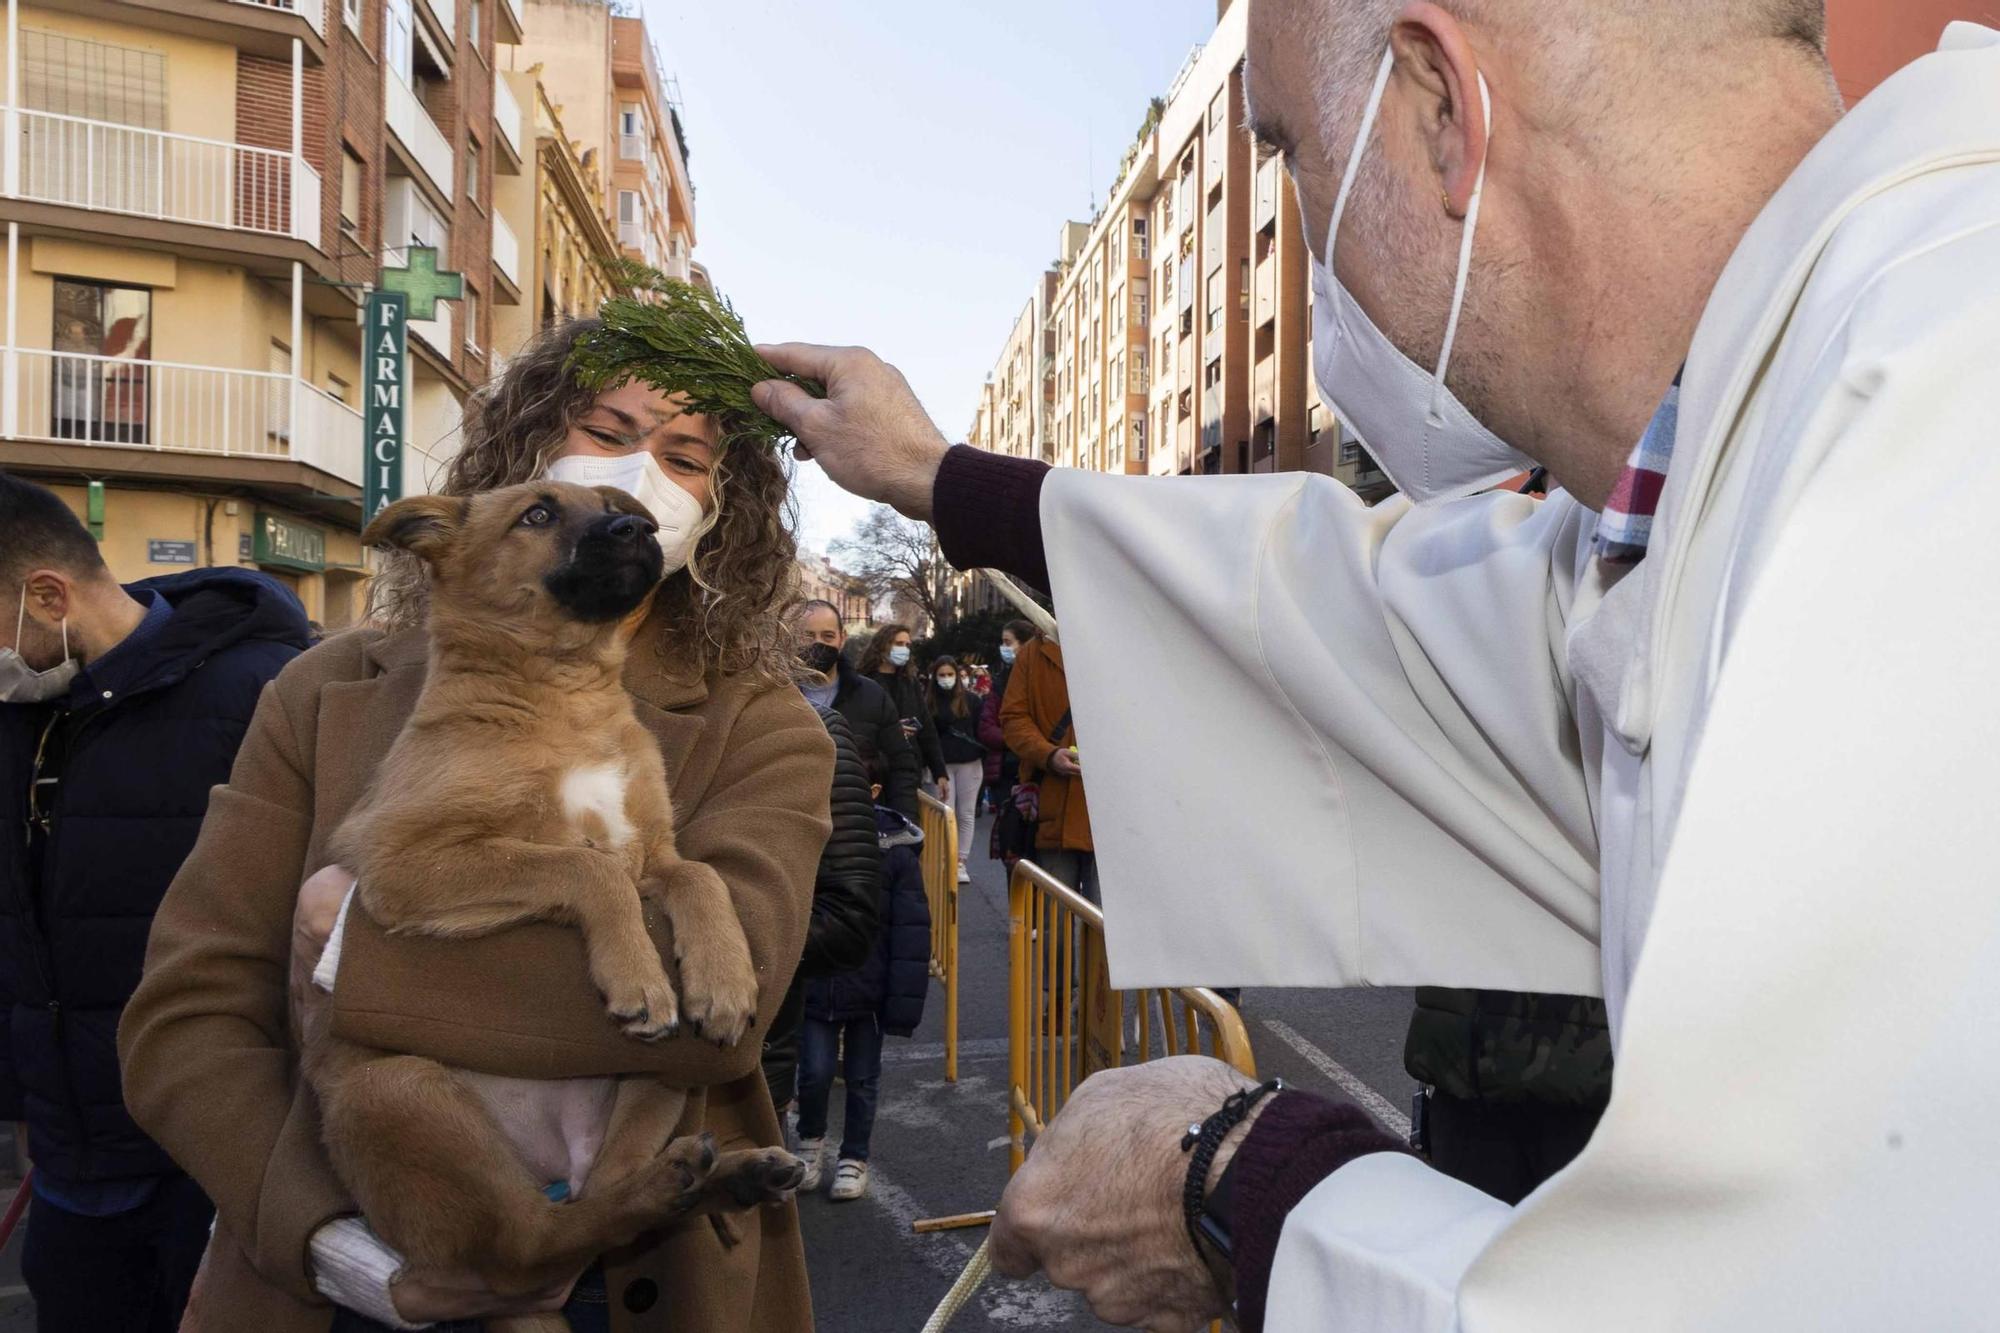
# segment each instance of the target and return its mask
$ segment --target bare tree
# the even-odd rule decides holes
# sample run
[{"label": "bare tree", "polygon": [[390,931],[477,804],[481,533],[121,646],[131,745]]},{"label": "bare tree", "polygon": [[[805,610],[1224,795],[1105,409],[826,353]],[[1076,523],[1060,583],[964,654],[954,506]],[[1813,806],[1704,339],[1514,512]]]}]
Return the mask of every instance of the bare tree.
[{"label": "bare tree", "polygon": [[875,505],[857,525],[851,537],[832,543],[832,553],[868,590],[872,602],[887,597],[920,607],[933,629],[942,624],[942,605],[933,571],[940,565],[930,527],[904,518],[887,505]]}]

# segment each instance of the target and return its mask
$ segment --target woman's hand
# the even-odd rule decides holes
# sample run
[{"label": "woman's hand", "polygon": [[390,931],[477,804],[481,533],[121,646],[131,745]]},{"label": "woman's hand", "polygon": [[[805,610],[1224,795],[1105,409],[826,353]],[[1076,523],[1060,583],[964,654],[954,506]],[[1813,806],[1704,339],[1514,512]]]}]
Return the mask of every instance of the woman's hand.
[{"label": "woman's hand", "polygon": [[944,777],[937,780],[937,791],[939,800],[948,805],[951,800],[951,784],[948,777]]},{"label": "woman's hand", "polygon": [[1049,770],[1059,776],[1067,778],[1080,778],[1082,774],[1080,759],[1076,753],[1066,747],[1059,747],[1052,752],[1048,766]]},{"label": "woman's hand", "polygon": [[293,955],[295,962],[306,961],[308,972],[315,967],[336,923],[341,906],[356,882],[352,872],[338,865],[330,865],[316,872],[301,885],[295,907],[293,927]]},{"label": "woman's hand", "polygon": [[484,1279],[470,1270],[447,1269],[428,1272],[403,1272],[390,1285],[390,1295],[397,1312],[406,1323],[425,1324],[455,1320],[472,1320],[560,1311],[567,1302],[577,1277],[526,1296],[502,1297]]}]

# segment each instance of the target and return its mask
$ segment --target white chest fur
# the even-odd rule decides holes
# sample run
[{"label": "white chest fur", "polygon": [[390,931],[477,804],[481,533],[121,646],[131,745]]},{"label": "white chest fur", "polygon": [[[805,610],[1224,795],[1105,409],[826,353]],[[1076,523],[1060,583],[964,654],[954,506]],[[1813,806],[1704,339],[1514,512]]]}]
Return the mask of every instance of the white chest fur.
[{"label": "white chest fur", "polygon": [[623,847],[631,838],[633,830],[625,805],[627,774],[622,766],[614,762],[572,768],[561,779],[559,791],[560,801],[565,814],[585,836],[615,848]]}]

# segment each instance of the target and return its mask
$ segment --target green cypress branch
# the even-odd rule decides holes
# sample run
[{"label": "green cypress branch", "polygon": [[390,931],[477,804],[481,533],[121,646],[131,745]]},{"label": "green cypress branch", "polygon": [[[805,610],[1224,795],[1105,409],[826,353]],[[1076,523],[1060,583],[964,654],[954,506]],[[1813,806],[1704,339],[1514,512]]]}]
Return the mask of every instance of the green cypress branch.
[{"label": "green cypress branch", "polygon": [[601,326],[577,339],[569,358],[570,371],[584,386],[602,390],[633,380],[683,400],[689,411],[718,417],[726,433],[736,438],[761,438],[775,445],[791,438],[789,430],[754,406],[749,389],[761,380],[786,379],[823,398],[825,389],[817,381],[779,374],[754,350],[740,317],[726,299],[702,287],[668,278],[647,266],[627,262],[620,280],[632,293],[611,298],[600,311]]}]

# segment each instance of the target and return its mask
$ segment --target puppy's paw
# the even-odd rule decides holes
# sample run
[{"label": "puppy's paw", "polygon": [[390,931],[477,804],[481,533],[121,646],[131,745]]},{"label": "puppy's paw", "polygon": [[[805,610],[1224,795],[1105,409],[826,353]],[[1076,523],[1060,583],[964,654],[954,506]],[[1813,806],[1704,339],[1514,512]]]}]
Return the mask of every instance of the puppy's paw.
[{"label": "puppy's paw", "polygon": [[682,1020],[681,1010],[674,989],[661,970],[655,967],[653,976],[612,980],[609,984],[601,983],[608,1015],[620,1025],[626,1035],[648,1042],[663,1040],[677,1034]]},{"label": "puppy's paw", "polygon": [[711,1195],[718,1195],[734,1208],[747,1209],[763,1205],[778,1205],[792,1198],[804,1177],[805,1163],[783,1149],[769,1148],[728,1153],[720,1159],[709,1179],[707,1189]]},{"label": "puppy's paw", "polygon": [[686,1020],[697,1033],[720,1046],[732,1046],[741,1040],[755,1021],[758,992],[753,972],[747,967],[727,970],[737,974],[724,978],[711,976],[690,960],[683,960],[681,967],[685,996],[683,1012]]},{"label": "puppy's paw", "polygon": [[634,1182],[641,1215],[650,1224],[685,1215],[710,1196],[711,1184],[720,1156],[712,1134],[704,1132],[675,1139],[639,1173]]}]

